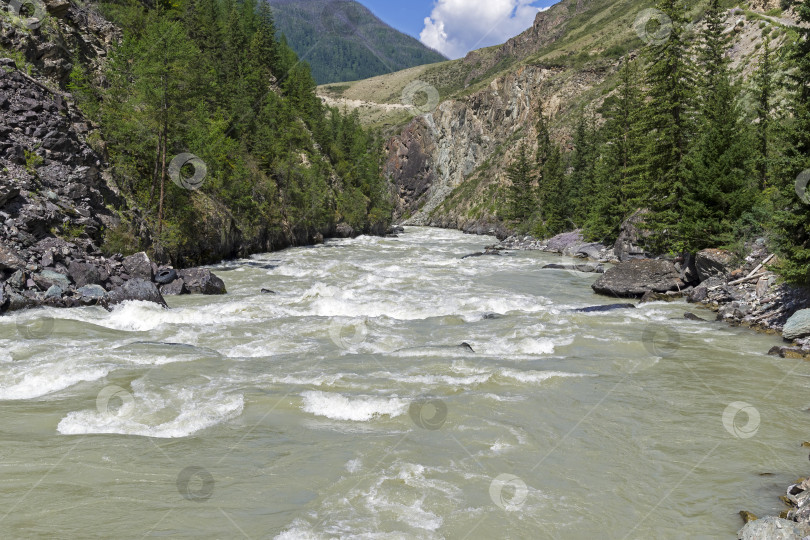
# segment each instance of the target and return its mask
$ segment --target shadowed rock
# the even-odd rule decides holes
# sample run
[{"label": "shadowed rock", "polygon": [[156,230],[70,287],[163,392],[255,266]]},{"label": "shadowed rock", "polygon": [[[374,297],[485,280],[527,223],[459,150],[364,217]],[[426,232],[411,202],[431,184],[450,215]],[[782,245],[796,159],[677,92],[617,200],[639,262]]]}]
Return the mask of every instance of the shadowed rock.
[{"label": "shadowed rock", "polygon": [[156,303],[164,307],[168,307],[163,297],[157,288],[154,283],[140,279],[131,279],[109,293],[108,299],[105,305],[112,306],[127,301],[144,301]]},{"label": "shadowed rock", "polygon": [[186,289],[192,294],[217,295],[226,294],[226,288],[224,282],[209,270],[200,268],[181,270],[178,273],[179,277],[184,281]]},{"label": "shadowed rock", "polygon": [[685,314],[684,312],[684,319],[694,321],[698,321],[709,322],[704,319],[690,312],[686,312]]},{"label": "shadowed rock", "polygon": [[572,310],[575,312],[584,313],[589,313],[608,312],[623,309],[634,309],[637,307],[635,305],[627,303],[622,304],[612,304],[608,305],[594,306]]}]

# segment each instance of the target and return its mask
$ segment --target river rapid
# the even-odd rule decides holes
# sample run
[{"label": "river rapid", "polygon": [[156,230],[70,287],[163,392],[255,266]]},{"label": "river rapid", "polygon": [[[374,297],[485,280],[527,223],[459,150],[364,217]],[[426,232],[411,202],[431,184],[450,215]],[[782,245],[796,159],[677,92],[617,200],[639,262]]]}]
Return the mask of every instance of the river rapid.
[{"label": "river rapid", "polygon": [[102,309],[38,310],[0,318],[0,538],[132,538],[169,536],[223,538],[584,538],[732,538],[742,525],[739,509],[762,515],[780,512],[779,493],[807,468],[807,417],[810,362],[769,357],[765,353],[781,339],[716,323],[684,320],[685,310],[713,320],[713,313],[682,303],[655,303],[607,313],[577,313],[574,309],[618,301],[592,294],[593,274],[540,268],[561,258],[537,252],[460,259],[495,240],[443,230],[410,227],[398,238],[361,237],[228,262],[214,268],[230,291],[223,297],[169,297],[170,310],[146,303],[126,303],[110,313]]}]

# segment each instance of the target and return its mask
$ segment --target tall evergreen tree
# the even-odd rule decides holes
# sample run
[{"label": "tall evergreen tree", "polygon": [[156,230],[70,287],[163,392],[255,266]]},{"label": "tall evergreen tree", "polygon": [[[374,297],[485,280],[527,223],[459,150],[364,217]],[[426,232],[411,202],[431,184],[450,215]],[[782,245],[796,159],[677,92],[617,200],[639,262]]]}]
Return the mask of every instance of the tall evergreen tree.
[{"label": "tall evergreen tree", "polygon": [[647,223],[652,232],[651,243],[656,250],[682,249],[685,241],[678,230],[685,200],[692,188],[686,162],[690,138],[693,132],[692,119],[694,75],[690,60],[690,53],[685,34],[686,22],[682,0],[659,0],[657,6],[671,21],[668,39],[659,44],[651,44],[647,50],[648,67],[647,77],[648,93],[645,120],[651,140],[646,150],[647,173],[650,213]]},{"label": "tall evergreen tree", "polygon": [[507,177],[510,182],[508,199],[510,207],[509,217],[516,220],[527,220],[536,210],[536,203],[534,195],[534,184],[535,169],[528,154],[525,142],[520,145],[515,161],[507,170]]},{"label": "tall evergreen tree", "polygon": [[619,74],[619,85],[615,97],[608,102],[601,138],[603,142],[598,149],[594,174],[595,181],[594,192],[590,199],[588,216],[585,226],[585,234],[590,239],[612,243],[617,237],[621,223],[630,213],[646,202],[646,187],[644,183],[644,164],[641,159],[644,142],[644,136],[642,119],[643,97],[640,85],[638,61],[627,58],[623,61]]},{"label": "tall evergreen tree", "polygon": [[757,95],[756,116],[757,120],[756,131],[756,167],[758,175],[760,189],[764,190],[769,186],[771,178],[771,111],[773,91],[773,64],[770,40],[766,35],[764,40],[762,57],[754,78]]},{"label": "tall evergreen tree", "polygon": [[542,235],[553,235],[564,231],[569,224],[567,203],[568,201],[565,183],[565,168],[562,154],[558,145],[552,141],[550,135],[542,103],[538,104],[538,120],[536,128],[537,136],[537,149],[536,160],[539,172],[538,183],[538,196],[540,207],[540,220],[543,229],[536,232]]},{"label": "tall evergreen tree", "polygon": [[743,213],[752,206],[754,191],[747,183],[750,176],[750,146],[738,101],[739,89],[733,82],[727,56],[728,40],[723,30],[722,13],[719,0],[710,0],[698,57],[699,94],[697,132],[688,158],[690,181],[682,196],[679,227],[680,247],[690,251],[727,244],[733,241],[733,226]]},{"label": "tall evergreen tree", "polygon": [[782,274],[790,281],[805,284],[810,283],[810,204],[807,204],[807,194],[802,199],[797,192],[797,179],[802,172],[810,168],[810,25],[810,0],[805,0],[794,6],[803,25],[794,27],[799,36],[791,55],[792,70],[790,75],[794,90],[794,94],[791,106],[793,118],[789,132],[790,146],[788,150],[786,170],[781,179],[779,186],[780,196],[779,204],[782,208],[776,213],[774,221],[776,245],[784,260],[781,270]]}]

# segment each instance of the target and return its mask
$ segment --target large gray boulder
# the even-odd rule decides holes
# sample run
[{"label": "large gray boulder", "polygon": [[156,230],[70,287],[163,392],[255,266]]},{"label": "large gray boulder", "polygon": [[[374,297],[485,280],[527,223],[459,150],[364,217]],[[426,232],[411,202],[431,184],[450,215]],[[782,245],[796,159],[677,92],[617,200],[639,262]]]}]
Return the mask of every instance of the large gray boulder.
[{"label": "large gray boulder", "polygon": [[102,283],[100,273],[97,267],[91,264],[76,261],[72,261],[68,268],[68,273],[78,289],[87,285],[98,284]]},{"label": "large gray boulder", "polygon": [[797,339],[804,337],[810,336],[810,309],[804,309],[796,312],[789,318],[783,329],[783,337],[790,340]]},{"label": "large gray boulder", "polygon": [[50,270],[43,270],[40,274],[35,274],[32,278],[35,284],[43,289],[47,289],[54,285],[58,286],[64,290],[68,290],[70,287],[70,281],[68,277],[60,273]]},{"label": "large gray boulder", "polygon": [[125,301],[144,301],[156,303],[164,307],[168,307],[163,297],[154,283],[140,279],[131,279],[109,293],[106,303],[109,306],[119,304]]},{"label": "large gray boulder", "polygon": [[153,277],[153,271],[152,264],[148,256],[144,252],[140,252],[124,258],[123,263],[124,269],[131,278],[136,278],[148,281],[152,281]]},{"label": "large gray boulder", "polygon": [[706,249],[697,253],[695,259],[695,265],[697,269],[698,277],[701,282],[713,277],[727,277],[731,272],[731,266],[734,261],[734,255],[726,250],[716,249]]},{"label": "large gray boulder", "polygon": [[620,263],[609,269],[592,285],[592,289],[599,294],[621,297],[641,297],[647,292],[663,293],[682,289],[686,286],[672,262],[663,260],[639,259]]},{"label": "large gray boulder", "polygon": [[738,533],[737,540],[801,540],[810,534],[810,525],[803,524],[771,516],[748,522]]},{"label": "large gray boulder", "polygon": [[201,268],[193,268],[177,271],[179,278],[183,280],[186,290],[192,294],[217,295],[226,294],[226,289],[223,281],[209,270]]}]

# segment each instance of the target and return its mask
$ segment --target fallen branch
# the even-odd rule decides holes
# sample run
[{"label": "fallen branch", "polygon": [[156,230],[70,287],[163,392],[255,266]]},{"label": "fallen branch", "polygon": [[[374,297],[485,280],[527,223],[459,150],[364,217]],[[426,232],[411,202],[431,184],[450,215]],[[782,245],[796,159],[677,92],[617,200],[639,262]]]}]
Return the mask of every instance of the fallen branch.
[{"label": "fallen branch", "polygon": [[775,254],[771,254],[764,260],[746,277],[750,278],[755,274],[765,265],[775,256]]},{"label": "fallen branch", "polygon": [[762,272],[762,273],[755,275],[750,275],[744,278],[731,282],[728,283],[729,286],[731,286],[744,283],[749,281],[753,281],[754,279],[758,279],[768,274],[766,273],[768,272]]}]

